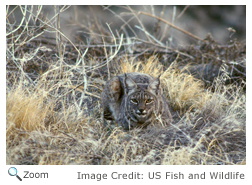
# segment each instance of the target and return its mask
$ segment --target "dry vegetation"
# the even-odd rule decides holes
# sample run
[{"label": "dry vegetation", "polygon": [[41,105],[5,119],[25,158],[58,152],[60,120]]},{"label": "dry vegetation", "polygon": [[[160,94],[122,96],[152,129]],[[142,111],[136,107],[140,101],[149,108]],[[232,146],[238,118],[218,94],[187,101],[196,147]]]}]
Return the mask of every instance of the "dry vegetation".
[{"label": "dry vegetation", "polygon": [[[6,6],[6,13],[6,115],[6,164],[56,164],[60,165],[69,164],[112,164],[246,164],[246,47],[245,43],[241,43],[231,38],[232,30],[230,30],[230,41],[225,45],[221,45],[214,41],[209,35],[196,45],[186,46],[176,49],[165,45],[151,33],[147,32],[139,19],[140,14],[125,5],[124,12],[140,22],[143,38],[136,34],[132,37],[127,36],[125,28],[132,29],[126,20],[124,25],[119,25],[119,32],[110,29],[109,25],[105,28],[98,23],[98,17],[89,17],[85,24],[78,22],[76,18],[68,22],[79,30],[83,28],[83,35],[89,35],[89,40],[81,39],[80,32],[76,33],[74,42],[67,38],[61,30],[60,17],[62,12],[67,11],[68,7],[60,6],[55,6],[55,16],[49,19],[43,13],[43,7],[37,6],[24,6],[10,7]],[[115,75],[134,71],[146,73],[155,77],[161,74],[163,89],[172,111],[174,122],[168,127],[161,124],[151,125],[146,129],[136,129],[126,132],[114,125],[104,128],[102,124],[99,97],[106,80]],[[15,21],[14,11],[21,11],[21,21]],[[55,38],[48,37],[46,33],[55,33]],[[161,24],[160,20],[153,20],[153,25]],[[123,15],[116,14],[116,18],[124,19]],[[106,11],[114,12],[105,7]]]}]

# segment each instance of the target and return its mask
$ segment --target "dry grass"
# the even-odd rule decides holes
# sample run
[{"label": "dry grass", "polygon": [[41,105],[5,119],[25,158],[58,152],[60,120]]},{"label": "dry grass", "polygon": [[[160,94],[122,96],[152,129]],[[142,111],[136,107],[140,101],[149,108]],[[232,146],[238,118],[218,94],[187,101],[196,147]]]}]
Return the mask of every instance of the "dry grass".
[{"label": "dry grass", "polygon": [[52,110],[50,109],[52,101],[47,104],[43,104],[43,97],[40,95],[36,93],[27,93],[22,87],[18,86],[8,92],[6,99],[6,101],[7,123],[11,123],[9,128],[7,128],[7,133],[15,128],[21,129],[25,131],[32,131],[38,129],[42,126],[50,124],[48,122],[52,117]]},{"label": "dry grass", "polygon": [[151,56],[151,57],[146,59],[143,61],[135,61],[133,57],[129,60],[126,56],[120,63],[118,72],[119,74],[131,72],[138,72],[148,74],[153,76],[156,77],[161,74],[162,74],[163,70],[163,66],[158,62],[158,58],[155,56]]},{"label": "dry grass", "polygon": [[[127,43],[118,35],[116,43],[109,43],[106,39],[101,43],[95,43],[101,35],[112,40],[116,36],[111,33],[103,33],[100,27],[96,40],[91,42],[98,47],[81,46],[71,42],[58,30],[59,25],[55,25],[59,17],[59,12],[51,21],[45,18],[39,19],[42,14],[38,10],[38,15],[30,14],[30,22],[37,22],[38,27],[26,24],[11,26],[11,13],[7,11],[7,60],[6,131],[6,164],[26,164],[55,165],[77,164],[81,165],[88,164],[112,165],[119,164],[170,164],[174,165],[181,164],[246,164],[246,97],[242,86],[235,84],[227,85],[228,76],[227,72],[215,79],[213,88],[206,88],[201,80],[195,79],[192,75],[182,72],[178,66],[179,55],[166,65],[161,62],[157,54],[153,54],[139,58],[120,50],[120,43]],[[158,125],[152,125],[145,129],[136,129],[126,132],[117,127],[104,128],[102,124],[99,97],[106,79],[110,76],[133,71],[145,73],[156,77],[161,74],[161,79],[164,93],[167,98],[175,120],[170,126]],[[47,42],[44,30],[52,30],[56,32],[58,41],[53,43]],[[115,49],[107,49],[109,44],[116,45]],[[151,47],[157,47],[155,43],[149,43]]]}]

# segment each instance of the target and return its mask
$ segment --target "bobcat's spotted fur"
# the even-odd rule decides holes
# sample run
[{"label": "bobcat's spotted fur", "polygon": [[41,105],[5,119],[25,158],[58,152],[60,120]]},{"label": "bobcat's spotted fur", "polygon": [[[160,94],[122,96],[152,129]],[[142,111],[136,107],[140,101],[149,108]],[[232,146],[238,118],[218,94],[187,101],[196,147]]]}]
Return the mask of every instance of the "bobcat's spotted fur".
[{"label": "bobcat's spotted fur", "polygon": [[103,109],[103,119],[111,120],[115,120],[118,126],[122,126],[124,130],[128,130],[135,127],[147,127],[153,120],[153,118],[161,116],[160,117],[164,123],[169,123],[172,119],[169,109],[164,97],[162,95],[162,90],[160,86],[160,82],[159,77],[155,79],[149,75],[135,72],[127,73],[116,76],[107,82],[101,95],[101,106]]}]

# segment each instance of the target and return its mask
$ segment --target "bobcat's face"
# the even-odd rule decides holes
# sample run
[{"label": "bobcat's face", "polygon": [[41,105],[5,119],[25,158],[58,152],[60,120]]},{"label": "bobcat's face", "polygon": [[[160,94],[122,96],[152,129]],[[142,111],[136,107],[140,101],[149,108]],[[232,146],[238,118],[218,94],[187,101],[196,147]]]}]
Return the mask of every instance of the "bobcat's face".
[{"label": "bobcat's face", "polygon": [[133,93],[128,97],[127,102],[127,110],[131,119],[132,120],[137,123],[142,124],[149,120],[150,119],[152,114],[155,110],[155,106],[156,98],[155,96],[147,92],[141,91]]},{"label": "bobcat's face", "polygon": [[125,114],[130,123],[130,127],[139,126],[146,126],[151,122],[151,118],[153,114],[157,111],[158,107],[158,102],[157,97],[158,97],[160,93],[160,89],[159,85],[160,83],[159,78],[156,79],[150,82],[142,83],[135,83],[131,78],[126,75],[125,76],[124,82],[125,86],[125,93],[126,101]]}]

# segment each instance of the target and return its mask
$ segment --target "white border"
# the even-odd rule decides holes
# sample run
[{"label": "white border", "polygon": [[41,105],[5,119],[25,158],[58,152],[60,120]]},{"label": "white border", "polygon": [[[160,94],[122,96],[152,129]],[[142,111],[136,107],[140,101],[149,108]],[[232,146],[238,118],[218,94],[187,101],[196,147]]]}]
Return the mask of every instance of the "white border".
[{"label": "white border", "polygon": [[[189,183],[200,184],[210,182],[216,184],[221,184],[225,183],[232,184],[236,184],[240,182],[244,184],[251,184],[251,177],[249,167],[251,170],[251,146],[250,141],[252,141],[250,131],[251,133],[251,100],[250,96],[247,96],[247,109],[249,114],[247,114],[247,155],[246,165],[234,166],[229,165],[225,166],[183,166],[179,165],[175,166],[89,166],[85,165],[73,166],[71,165],[67,166],[36,166],[38,165],[31,166],[25,165],[19,166],[15,166],[18,170],[18,174],[22,179],[25,171],[36,172],[47,172],[49,175],[49,179],[23,179],[24,184],[44,184],[49,182],[53,184],[59,183],[76,184],[114,184],[123,183],[127,184],[132,182],[137,183],[156,182],[164,184],[164,183],[169,184],[170,183],[174,184]],[[0,160],[1,172],[1,182],[19,183],[17,178],[8,175],[8,169],[12,166],[6,165],[6,112],[4,111],[6,108],[6,101],[5,82],[6,78],[5,74],[6,62],[6,48],[6,36],[5,29],[1,29],[2,40],[1,45],[2,45],[1,64],[1,95],[2,99],[1,108],[1,118],[2,122],[1,127],[1,156]],[[186,179],[182,180],[166,180],[163,175],[162,179],[150,180],[147,177],[148,172],[160,172],[163,174],[169,171],[176,173],[177,172],[181,172],[185,174],[191,173],[201,173],[205,172],[207,173],[216,171],[219,172],[237,172],[245,174],[245,180],[190,180]],[[115,180],[111,179],[98,181],[94,180],[77,180],[77,172],[86,173],[106,173],[109,175],[113,172],[124,173],[139,172],[144,174],[144,179],[140,180]],[[106,4],[117,4],[121,3],[128,4],[142,4],[147,2],[145,1],[125,1],[127,2],[119,1],[106,1]],[[247,21],[247,30],[249,30],[246,38],[248,45],[246,46],[250,52],[251,30],[251,21]],[[5,18],[6,6],[1,6],[1,25],[6,25]],[[251,95],[251,77],[250,73],[247,73],[247,94]],[[71,3],[76,4],[90,3],[95,4],[102,4],[102,2],[93,1],[89,2],[79,1],[71,1]],[[249,62],[247,64],[247,71],[249,72],[251,68],[251,59],[249,51],[247,57]],[[48,5],[52,3],[68,4],[70,1],[62,1],[58,2],[46,1]],[[250,5],[247,5],[247,19],[251,17]],[[190,1],[193,4],[200,4],[205,3],[202,1]],[[10,1],[9,4],[20,4],[20,1]],[[22,1],[22,3],[34,4],[34,1]],[[170,2],[158,1],[153,2],[159,4],[169,3]],[[188,1],[180,1],[176,4],[186,4]],[[224,1],[229,4],[237,3],[236,1]],[[211,3],[219,4],[221,1],[211,1]],[[239,1],[238,3],[246,4],[247,1]]]}]

